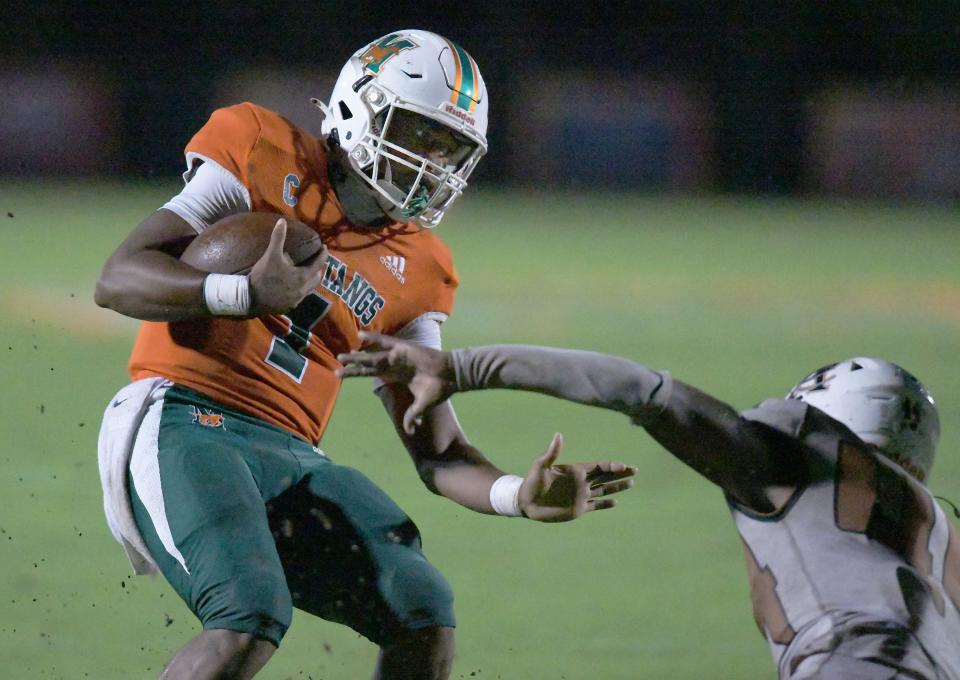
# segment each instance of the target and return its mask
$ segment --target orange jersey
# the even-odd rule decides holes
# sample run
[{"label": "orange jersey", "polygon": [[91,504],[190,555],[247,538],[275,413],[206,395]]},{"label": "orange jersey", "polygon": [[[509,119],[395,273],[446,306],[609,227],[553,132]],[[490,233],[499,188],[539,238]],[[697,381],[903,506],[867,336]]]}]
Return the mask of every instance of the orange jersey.
[{"label": "orange jersey", "polygon": [[129,372],[134,379],[160,375],[317,443],[331,415],[341,382],[332,371],[340,366],[336,354],[359,348],[359,329],[394,334],[425,313],[450,314],[458,281],[448,248],[430,231],[411,224],[394,225],[377,231],[354,230],[346,220],[327,176],[327,158],[324,144],[279,115],[248,103],[217,110],[186,147],[187,158],[211,159],[228,170],[248,189],[253,210],[280,213],[314,226],[331,253],[322,284],[289,314],[241,320],[220,317],[178,322],[142,322],[130,359]]}]

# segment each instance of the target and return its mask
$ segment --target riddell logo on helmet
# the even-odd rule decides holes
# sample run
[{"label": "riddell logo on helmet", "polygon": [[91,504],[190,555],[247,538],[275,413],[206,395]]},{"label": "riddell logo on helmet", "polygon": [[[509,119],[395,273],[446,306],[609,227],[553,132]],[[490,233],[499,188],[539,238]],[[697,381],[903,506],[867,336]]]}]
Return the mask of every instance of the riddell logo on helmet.
[{"label": "riddell logo on helmet", "polygon": [[475,118],[471,116],[461,109],[449,103],[445,103],[444,107],[444,111],[464,121],[475,128],[476,122]]}]

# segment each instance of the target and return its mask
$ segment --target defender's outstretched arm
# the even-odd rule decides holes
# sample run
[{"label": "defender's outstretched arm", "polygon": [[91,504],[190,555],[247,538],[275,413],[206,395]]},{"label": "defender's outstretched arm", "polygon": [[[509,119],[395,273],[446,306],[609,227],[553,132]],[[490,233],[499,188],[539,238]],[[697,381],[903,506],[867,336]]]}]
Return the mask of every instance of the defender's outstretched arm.
[{"label": "defender's outstretched arm", "polygon": [[625,413],[673,454],[747,506],[762,512],[773,512],[801,480],[802,473],[780,435],[770,429],[743,419],[733,407],[660,371],[656,371],[622,358],[591,352],[519,345],[496,345],[439,352],[375,334],[363,334],[364,339],[375,344],[371,350],[340,355],[342,376],[378,375],[385,380],[408,385],[413,398],[403,417],[403,429],[412,433],[429,408],[457,392],[495,388],[525,390]]}]

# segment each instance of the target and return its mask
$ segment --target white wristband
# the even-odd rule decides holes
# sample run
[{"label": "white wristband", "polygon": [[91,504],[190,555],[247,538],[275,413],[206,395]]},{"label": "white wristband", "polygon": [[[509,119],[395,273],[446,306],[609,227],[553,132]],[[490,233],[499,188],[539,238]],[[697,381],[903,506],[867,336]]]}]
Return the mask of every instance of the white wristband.
[{"label": "white wristband", "polygon": [[203,292],[206,305],[212,314],[220,316],[245,316],[249,313],[250,305],[249,278],[245,275],[210,273],[204,280]]},{"label": "white wristband", "polygon": [[497,514],[507,516],[520,516],[519,497],[519,491],[524,479],[516,475],[503,475],[494,482],[489,491],[489,498],[491,506]]}]

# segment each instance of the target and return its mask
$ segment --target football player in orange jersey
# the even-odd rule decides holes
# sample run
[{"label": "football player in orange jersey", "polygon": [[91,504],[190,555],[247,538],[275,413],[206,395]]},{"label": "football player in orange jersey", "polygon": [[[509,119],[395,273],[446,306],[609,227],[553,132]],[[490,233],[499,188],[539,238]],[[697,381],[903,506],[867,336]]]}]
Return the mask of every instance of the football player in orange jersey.
[{"label": "football player in orange jersey", "polygon": [[368,351],[343,354],[341,376],[374,375],[409,387],[415,398],[404,417],[404,427],[412,433],[429,407],[457,392],[493,388],[528,390],[624,413],[677,457],[723,490],[744,546],[756,622],[768,641],[782,680],[960,680],[960,535],[925,486],[939,438],[939,416],[931,395],[915,377],[894,364],[876,358],[858,357],[818,369],[792,388],[785,399],[769,399],[743,413],[665,373],[623,359],[597,353],[515,345],[488,346],[441,352],[373,334],[361,336],[375,343]]},{"label": "football player in orange jersey", "polygon": [[[355,469],[335,464],[317,447],[339,391],[337,354],[359,348],[359,330],[371,330],[439,349],[440,325],[451,311],[457,280],[449,252],[432,231],[461,192],[486,147],[488,97],[476,63],[460,46],[427,31],[405,30],[386,35],[354,53],[342,70],[328,105],[314,101],[325,114],[322,138],[316,139],[277,114],[248,103],[217,110],[186,146],[186,185],[180,193],[136,227],[107,260],[96,286],[96,303],[143,321],[128,365],[133,381],[108,404],[100,432],[99,459],[107,521],[138,573],[160,571],[203,623],[203,631],[184,646],[164,669],[164,678],[249,678],[267,662],[290,624],[293,607],[351,626],[381,647],[374,678],[447,678],[452,662],[454,622],[450,587],[422,553],[417,526],[378,488]],[[560,522],[615,504],[607,495],[629,488],[636,470],[617,462],[554,465],[562,444],[558,435],[523,477],[505,474],[468,442],[448,404],[433,410],[416,434],[405,433],[401,417],[413,399],[405,386],[379,384],[376,388],[427,488],[478,512]],[[279,219],[267,249],[248,274],[204,274],[177,259],[197,234],[227,215],[249,211],[278,213],[315,227],[327,248],[320,258],[296,267],[283,252],[286,222]]]}]

